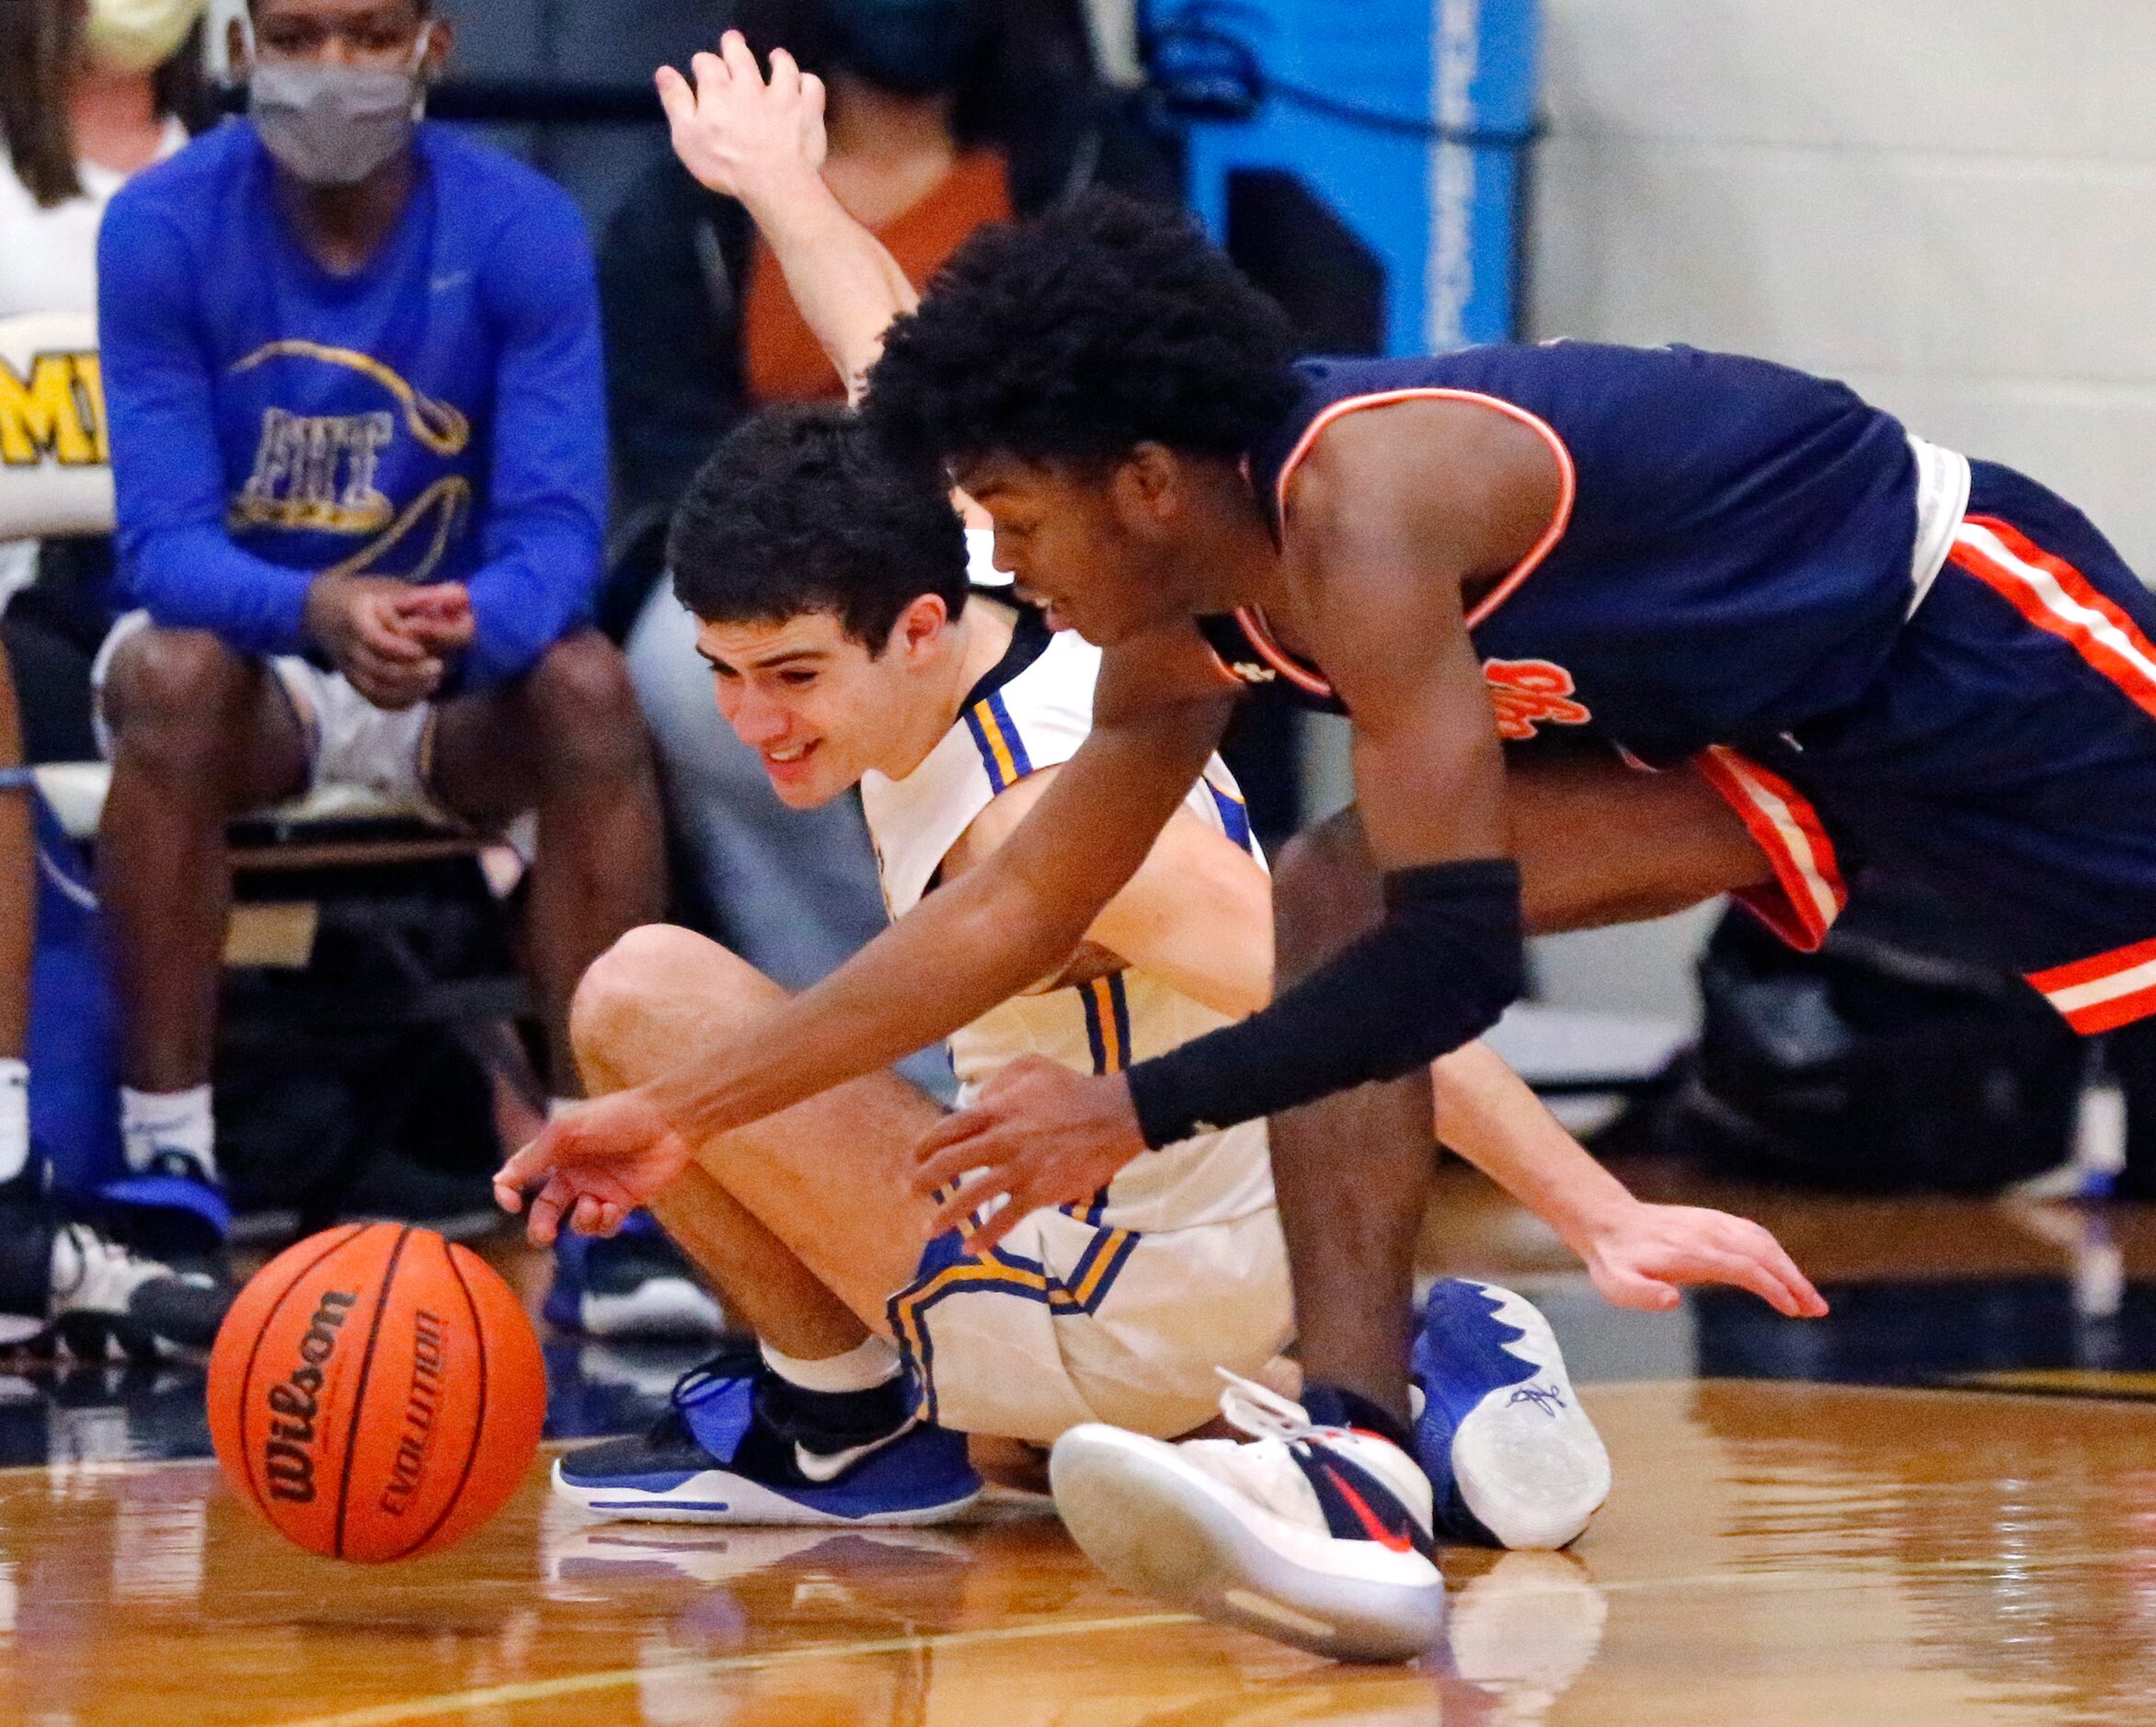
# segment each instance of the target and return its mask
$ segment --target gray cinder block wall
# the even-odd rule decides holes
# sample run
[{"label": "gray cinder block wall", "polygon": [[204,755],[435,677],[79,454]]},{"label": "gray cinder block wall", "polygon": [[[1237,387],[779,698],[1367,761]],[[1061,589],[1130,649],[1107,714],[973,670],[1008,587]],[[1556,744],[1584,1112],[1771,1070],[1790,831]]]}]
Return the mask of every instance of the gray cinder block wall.
[{"label": "gray cinder block wall", "polygon": [[[2156,575],[2156,8],[2129,0],[1546,0],[1543,143],[1533,239],[1532,334],[1646,343],[1677,340],[1760,354],[1843,378],[1932,440],[2018,466],[2072,498],[2148,576]],[[1687,1007],[1699,919],[1542,943],[1538,973],[1544,996],[1584,1005]]]}]

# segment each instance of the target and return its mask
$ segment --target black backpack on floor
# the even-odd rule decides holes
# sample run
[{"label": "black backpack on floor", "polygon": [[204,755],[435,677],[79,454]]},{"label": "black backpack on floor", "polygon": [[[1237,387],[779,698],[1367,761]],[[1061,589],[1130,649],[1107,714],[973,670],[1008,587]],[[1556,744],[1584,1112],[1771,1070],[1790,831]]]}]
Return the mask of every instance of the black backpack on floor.
[{"label": "black backpack on floor", "polygon": [[2085,1063],[2081,1041],[2018,976],[1942,956],[1909,934],[1922,920],[1871,917],[1863,929],[1838,927],[1818,955],[1794,953],[1742,911],[1733,909],[1717,928],[1699,966],[1703,1013],[1700,1041],[1657,1120],[1659,1144],[1726,1174],[1853,1192],[1989,1192],[2061,1163],[2070,1155]]}]

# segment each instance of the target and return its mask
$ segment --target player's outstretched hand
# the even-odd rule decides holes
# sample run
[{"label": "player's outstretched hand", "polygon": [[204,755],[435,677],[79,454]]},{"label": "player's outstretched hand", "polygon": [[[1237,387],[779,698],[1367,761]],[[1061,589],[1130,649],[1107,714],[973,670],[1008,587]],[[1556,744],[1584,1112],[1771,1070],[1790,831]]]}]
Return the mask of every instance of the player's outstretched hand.
[{"label": "player's outstretched hand", "polygon": [[677,156],[698,181],[712,190],[752,203],[760,192],[783,190],[787,180],[820,171],[826,151],[824,84],[813,74],[803,74],[784,49],[774,49],[768,83],[740,32],[728,31],[717,53],[699,53],[692,59],[694,85],[671,66],[662,66],[655,75]]},{"label": "player's outstretched hand", "polygon": [[[1041,1057],[1028,1056],[1013,1062],[989,1081],[971,1108],[947,1117],[920,1143],[912,1183],[916,1192],[932,1196],[973,1171],[978,1172],[939,1204],[933,1229],[969,1229],[969,1250],[982,1254],[998,1243],[1022,1218],[1041,1207],[1088,1199],[1146,1148],[1127,1084],[1120,1075],[1087,1077]],[[970,1229],[970,1215],[1001,1196],[1009,1201],[976,1229]]]},{"label": "player's outstretched hand", "polygon": [[672,1182],[691,1160],[690,1147],[663,1115],[642,1092],[632,1089],[579,1105],[550,1121],[541,1135],[511,1156],[493,1178],[496,1200],[510,1214],[522,1209],[527,1190],[532,1190],[526,1233],[534,1245],[550,1246],[564,1223],[583,1234],[613,1235],[631,1213]]},{"label": "player's outstretched hand", "polygon": [[1576,1243],[1597,1290],[1613,1305],[1649,1311],[1667,1311],[1680,1301],[1679,1287],[1692,1284],[1728,1284],[1749,1290],[1786,1317],[1818,1318],[1828,1313],[1828,1304],[1769,1230],[1748,1219],[1706,1208],[1635,1202],[1596,1228],[1583,1242]]}]

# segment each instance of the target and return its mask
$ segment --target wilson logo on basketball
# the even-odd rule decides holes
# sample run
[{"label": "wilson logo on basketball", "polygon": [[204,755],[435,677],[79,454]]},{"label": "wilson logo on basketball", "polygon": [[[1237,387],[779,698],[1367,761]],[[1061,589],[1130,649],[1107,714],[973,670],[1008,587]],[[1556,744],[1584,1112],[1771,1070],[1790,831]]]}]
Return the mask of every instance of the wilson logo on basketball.
[{"label": "wilson logo on basketball", "polygon": [[1507,741],[1524,741],[1535,737],[1539,724],[1577,726],[1589,723],[1592,716],[1588,707],[1571,698],[1576,692],[1576,683],[1567,669],[1547,660],[1485,660],[1484,673],[1495,708],[1498,736]]},{"label": "wilson logo on basketball", "polygon": [[402,1430],[388,1482],[379,1499],[380,1510],[392,1516],[403,1515],[421,1481],[441,1403],[445,1359],[445,1332],[442,1319],[422,1309],[414,1314],[414,1356]]},{"label": "wilson logo on basketball", "polygon": [[264,1470],[271,1497],[304,1504],[315,1498],[314,1446],[317,1432],[315,1423],[326,1367],[335,1352],[343,1322],[358,1298],[358,1294],[329,1290],[323,1292],[298,1349],[301,1362],[285,1381],[270,1386],[266,1398],[272,1414],[264,1456]]}]

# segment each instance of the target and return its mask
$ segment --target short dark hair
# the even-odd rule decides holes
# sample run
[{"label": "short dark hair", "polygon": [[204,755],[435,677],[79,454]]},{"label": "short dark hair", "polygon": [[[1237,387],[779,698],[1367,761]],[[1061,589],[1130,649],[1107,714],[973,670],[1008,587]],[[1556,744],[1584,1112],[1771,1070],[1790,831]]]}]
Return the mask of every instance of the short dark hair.
[{"label": "short dark hair", "polygon": [[937,480],[919,465],[891,462],[865,436],[854,414],[829,405],[794,405],[769,408],[734,429],[702,468],[672,517],[668,557],[680,600],[705,623],[779,622],[815,610],[834,613],[847,635],[880,655],[900,613],[922,594],[939,595],[954,617],[962,611],[968,593],[968,555],[962,522]]},{"label": "short dark hair", "polygon": [[896,453],[940,463],[993,453],[1092,463],[1118,458],[1143,440],[1230,460],[1244,453],[1297,397],[1292,329],[1283,310],[1248,280],[1184,213],[1097,191],[1027,225],[984,227],[967,240],[932,281],[918,312],[895,323],[870,378],[864,413],[876,436]]}]

